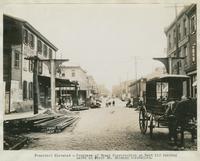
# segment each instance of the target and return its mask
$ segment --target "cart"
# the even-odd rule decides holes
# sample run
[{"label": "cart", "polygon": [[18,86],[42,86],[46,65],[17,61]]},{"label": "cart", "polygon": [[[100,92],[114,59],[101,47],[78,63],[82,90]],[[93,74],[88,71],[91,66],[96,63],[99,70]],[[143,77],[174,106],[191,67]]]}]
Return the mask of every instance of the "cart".
[{"label": "cart", "polygon": [[162,75],[162,76],[151,79],[146,82],[146,94],[144,97],[145,102],[141,103],[140,102],[139,119],[139,125],[141,133],[144,134],[146,133],[148,128],[149,128],[150,135],[151,139],[153,136],[153,132],[154,128],[168,128],[168,120],[166,114],[167,104],[171,101],[176,101],[180,100],[182,96],[186,94],[188,89],[189,77],[184,75]]}]

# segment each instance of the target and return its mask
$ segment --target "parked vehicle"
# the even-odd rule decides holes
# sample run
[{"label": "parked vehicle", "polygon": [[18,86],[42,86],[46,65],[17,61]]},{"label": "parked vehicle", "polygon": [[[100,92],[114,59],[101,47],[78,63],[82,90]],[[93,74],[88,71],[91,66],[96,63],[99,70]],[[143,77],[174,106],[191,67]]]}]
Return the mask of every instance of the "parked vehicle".
[{"label": "parked vehicle", "polygon": [[[150,135],[151,138],[153,135],[153,129],[156,128],[164,128],[175,129],[177,136],[178,129],[177,124],[170,124],[170,118],[173,117],[175,123],[175,121],[179,121],[179,118],[182,117],[181,119],[185,121],[183,126],[189,128],[184,130],[186,130],[191,131],[193,128],[192,136],[195,128],[195,121],[194,119],[192,124],[192,120],[195,116],[195,111],[194,109],[192,113],[187,110],[191,107],[186,107],[181,113],[179,109],[178,115],[182,115],[180,117],[175,113],[177,108],[181,109],[174,102],[178,103],[183,95],[183,91],[187,89],[187,85],[186,87],[183,86],[188,84],[189,78],[188,76],[182,75],[165,75],[163,76],[154,78],[146,82],[146,95],[144,99],[146,101],[142,103],[140,103],[139,120],[139,124],[140,128],[142,134],[145,134],[147,132],[147,128],[149,127]],[[191,117],[187,119],[186,118],[187,114],[191,114]],[[168,113],[169,109],[172,111],[170,114]],[[191,106],[191,102],[190,104],[186,105]],[[171,106],[173,105],[174,107]]]},{"label": "parked vehicle", "polygon": [[100,108],[101,106],[102,101],[99,99],[97,99],[91,103],[90,108]]}]

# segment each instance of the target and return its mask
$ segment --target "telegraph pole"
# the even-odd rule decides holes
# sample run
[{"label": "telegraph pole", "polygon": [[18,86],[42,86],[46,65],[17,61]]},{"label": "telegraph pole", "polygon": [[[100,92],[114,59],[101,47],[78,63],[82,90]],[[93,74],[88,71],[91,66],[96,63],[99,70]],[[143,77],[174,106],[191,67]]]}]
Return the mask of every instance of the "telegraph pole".
[{"label": "telegraph pole", "polygon": [[138,90],[137,77],[137,57],[135,55],[134,59],[135,71],[136,87],[136,92],[138,98]]},{"label": "telegraph pole", "polygon": [[[170,55],[169,57],[159,58],[154,58],[152,59],[157,60],[163,63],[164,64],[168,74],[173,74],[172,69],[173,63],[175,59],[177,61],[175,61],[177,64],[177,74],[180,74],[179,68],[180,66],[179,62],[183,59],[185,59],[185,56],[183,57],[179,55],[179,47],[178,43],[179,39],[178,26],[178,21],[177,10],[177,6],[175,3],[175,27],[176,37],[175,42],[176,47],[175,51],[176,55],[177,56],[173,57]],[[181,6],[179,7],[183,7],[185,6]]]}]

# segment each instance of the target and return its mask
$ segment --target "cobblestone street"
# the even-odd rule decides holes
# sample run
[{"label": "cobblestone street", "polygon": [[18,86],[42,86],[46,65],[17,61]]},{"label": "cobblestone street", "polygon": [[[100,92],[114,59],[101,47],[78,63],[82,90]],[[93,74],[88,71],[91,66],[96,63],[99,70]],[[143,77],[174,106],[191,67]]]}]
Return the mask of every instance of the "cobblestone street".
[{"label": "cobblestone street", "polygon": [[172,147],[167,144],[167,129],[154,129],[154,138],[151,140],[148,131],[146,135],[142,135],[139,128],[138,121],[138,111],[132,108],[125,108],[122,103],[118,102],[118,106],[105,108],[105,107],[97,109],[92,109],[80,112],[80,118],[76,124],[72,126],[67,128],[61,133],[56,134],[32,133],[27,135],[34,138],[32,143],[23,149],[46,150],[108,150],[172,150]]}]

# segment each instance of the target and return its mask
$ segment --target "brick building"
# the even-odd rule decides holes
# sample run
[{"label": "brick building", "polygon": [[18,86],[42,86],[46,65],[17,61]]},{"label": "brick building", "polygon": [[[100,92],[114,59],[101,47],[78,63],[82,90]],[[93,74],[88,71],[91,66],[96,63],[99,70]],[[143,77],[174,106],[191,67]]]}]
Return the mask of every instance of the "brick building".
[{"label": "brick building", "polygon": [[189,76],[190,76],[188,91],[188,95],[192,97],[196,97],[197,95],[197,87],[196,83],[197,79],[197,48],[196,50],[197,42],[197,37],[196,39],[197,33],[196,6],[197,5],[193,4],[192,5],[184,7],[184,9],[179,13],[174,21],[165,29],[165,33],[167,38],[167,57],[173,57],[177,58],[184,57],[181,59],[173,59],[172,64],[172,73],[170,74],[185,74]]},{"label": "brick building", "polygon": [[[38,31],[30,24],[24,20],[10,16],[4,14],[3,19],[3,78],[5,85],[5,104],[6,108],[5,112],[8,113],[14,110],[20,110],[20,108],[26,108],[25,110],[31,109],[33,105],[33,61],[29,60],[25,60],[26,57],[37,56],[41,59],[48,59],[55,58],[56,51],[58,50],[55,46]],[[38,77],[39,81],[40,105],[44,106],[44,107],[48,105],[48,101],[50,96],[50,71],[47,62],[43,62],[39,61],[38,68],[39,75]],[[45,78],[49,78],[47,82]]]}]

